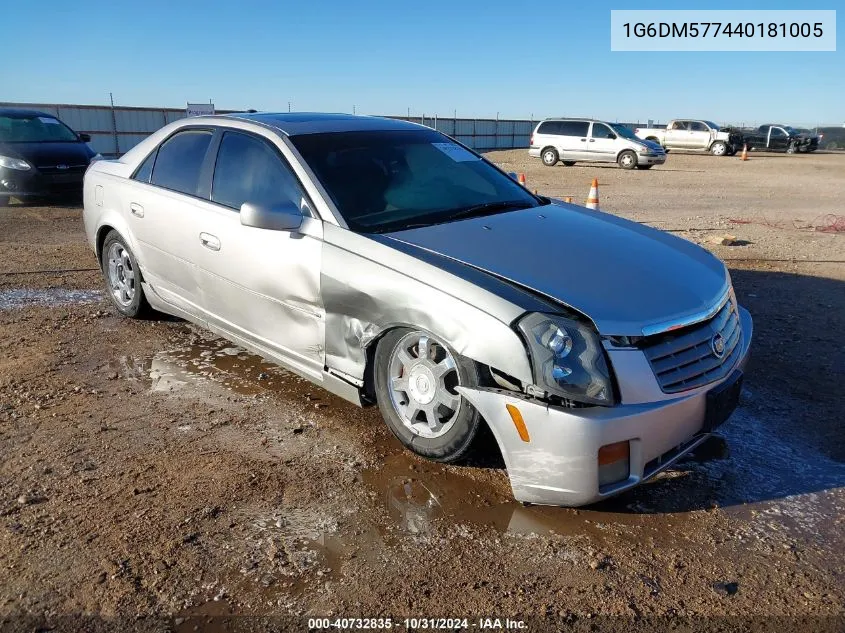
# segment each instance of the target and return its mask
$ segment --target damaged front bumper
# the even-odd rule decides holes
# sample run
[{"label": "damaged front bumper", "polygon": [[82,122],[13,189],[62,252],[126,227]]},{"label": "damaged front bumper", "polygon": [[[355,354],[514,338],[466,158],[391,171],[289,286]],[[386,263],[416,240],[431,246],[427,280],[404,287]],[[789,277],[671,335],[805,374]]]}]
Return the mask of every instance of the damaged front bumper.
[{"label": "damaged front bumper", "polygon": [[[518,501],[551,505],[579,506],[599,501],[635,486],[669,466],[708,438],[712,429],[706,429],[708,394],[728,385],[746,365],[752,336],[752,321],[747,311],[740,309],[742,333],[742,349],[733,371],[727,378],[681,394],[662,394],[653,376],[643,376],[648,362],[626,362],[624,367],[614,366],[622,393],[622,404],[611,407],[562,408],[502,390],[459,388],[460,392],[480,411],[496,437],[506,465],[514,496]],[[618,443],[628,443],[628,475],[611,483],[600,485],[599,449]],[[626,402],[625,379],[637,382],[637,388],[628,392],[637,403]],[[653,381],[654,402],[643,402],[641,397],[649,392],[648,379]],[[513,409],[518,410],[522,423],[521,430],[513,417]],[[640,352],[627,352],[629,359]],[[634,370],[637,376],[625,375]]]}]

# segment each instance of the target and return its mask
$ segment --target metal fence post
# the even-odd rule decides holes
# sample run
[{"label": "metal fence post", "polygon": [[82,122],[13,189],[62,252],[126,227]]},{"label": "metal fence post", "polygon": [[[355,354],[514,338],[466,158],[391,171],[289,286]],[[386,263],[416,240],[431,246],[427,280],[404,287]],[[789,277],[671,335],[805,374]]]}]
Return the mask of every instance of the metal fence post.
[{"label": "metal fence post", "polygon": [[117,129],[116,116],[113,98],[113,95],[110,91],[111,112],[113,128],[113,134],[115,150],[115,154],[119,156],[120,154],[118,133]]}]

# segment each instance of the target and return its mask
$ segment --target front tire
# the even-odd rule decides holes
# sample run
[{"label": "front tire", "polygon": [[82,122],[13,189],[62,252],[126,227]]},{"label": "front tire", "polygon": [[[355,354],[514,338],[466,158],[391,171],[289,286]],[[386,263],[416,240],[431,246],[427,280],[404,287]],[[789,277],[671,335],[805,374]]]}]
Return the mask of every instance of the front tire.
[{"label": "front tire", "polygon": [[542,161],[544,165],[548,167],[552,167],[556,165],[559,159],[559,155],[557,151],[553,148],[549,147],[544,149],[542,153]]},{"label": "front tire", "polygon": [[786,153],[788,154],[792,154],[796,153],[797,149],[797,145],[791,144],[786,148]]},{"label": "front tire", "polygon": [[406,328],[398,328],[385,335],[376,348],[374,374],[375,392],[378,405],[387,426],[406,448],[423,457],[440,462],[454,462],[466,454],[483,423],[479,412],[455,390],[456,386],[475,387],[480,383],[479,368],[476,363],[457,354],[436,337],[425,332]]},{"label": "front tire", "polygon": [[109,298],[116,309],[124,315],[131,318],[143,318],[149,315],[151,309],[145,297],[141,283],[141,273],[134,255],[122,236],[113,230],[108,233],[103,244],[101,256],[101,267],[106,283]]},{"label": "front tire", "polygon": [[632,151],[626,150],[619,154],[617,161],[618,164],[621,168],[629,170],[633,169],[637,167],[638,160],[636,154]]},{"label": "front tire", "polygon": [[712,155],[717,156],[723,156],[727,155],[727,144],[721,141],[715,141],[711,146],[710,151]]}]

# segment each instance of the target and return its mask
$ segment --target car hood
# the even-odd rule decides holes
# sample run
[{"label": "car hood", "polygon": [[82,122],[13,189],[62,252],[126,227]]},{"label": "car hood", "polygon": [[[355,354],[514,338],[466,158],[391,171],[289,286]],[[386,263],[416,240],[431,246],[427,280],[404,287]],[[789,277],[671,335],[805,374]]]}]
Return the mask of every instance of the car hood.
[{"label": "car hood", "polygon": [[728,275],[723,263],[706,250],[690,242],[640,224],[570,204],[556,202],[545,206],[389,233],[386,237],[445,256],[539,293],[579,311],[592,320],[601,334],[625,336],[643,335],[670,323],[698,316],[712,308],[728,289]]},{"label": "car hood", "polygon": [[23,159],[37,167],[50,167],[62,164],[69,166],[75,166],[88,165],[94,153],[85,142],[54,142],[0,143],[0,154]]},{"label": "car hood", "polygon": [[637,139],[636,143],[637,142],[641,144],[646,145],[649,149],[654,150],[663,150],[662,146],[657,142],[648,140],[641,139]]}]

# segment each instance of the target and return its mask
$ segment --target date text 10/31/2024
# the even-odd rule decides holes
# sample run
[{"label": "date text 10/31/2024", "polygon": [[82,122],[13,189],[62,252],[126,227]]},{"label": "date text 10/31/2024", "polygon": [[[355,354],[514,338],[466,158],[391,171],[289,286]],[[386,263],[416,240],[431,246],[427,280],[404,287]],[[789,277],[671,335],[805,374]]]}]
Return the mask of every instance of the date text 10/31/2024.
[{"label": "date text 10/31/2024", "polygon": [[404,618],[400,619],[386,618],[312,618],[308,620],[308,631],[325,630],[387,630],[395,628],[402,630],[450,630],[454,631],[475,629],[480,630],[527,630],[527,625],[524,621],[517,619],[490,617],[472,618]]}]

